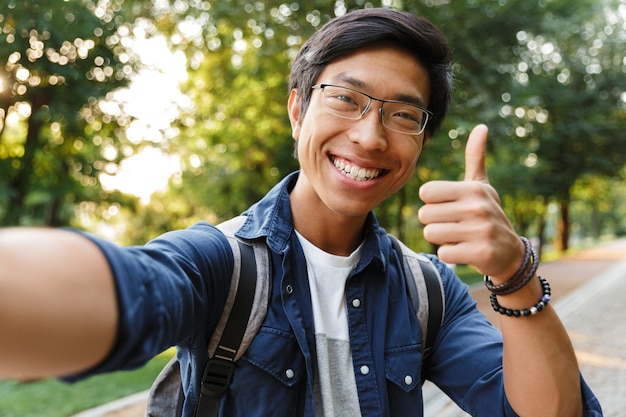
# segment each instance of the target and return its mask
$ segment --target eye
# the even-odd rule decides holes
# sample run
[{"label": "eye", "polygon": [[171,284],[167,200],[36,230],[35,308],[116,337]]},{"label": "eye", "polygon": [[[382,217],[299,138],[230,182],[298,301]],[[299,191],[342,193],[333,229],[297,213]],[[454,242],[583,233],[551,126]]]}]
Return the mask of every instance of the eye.
[{"label": "eye", "polygon": [[354,99],[348,95],[344,95],[346,94],[342,95],[339,95],[335,96],[336,99],[350,103],[355,103]]},{"label": "eye", "polygon": [[393,115],[394,117],[398,117],[412,121],[419,122],[419,119],[417,115],[412,113],[406,112],[398,112]]},{"label": "eye", "polygon": [[332,90],[327,91],[327,96],[331,99],[344,102],[350,104],[357,104],[357,101],[355,99],[354,94],[350,94],[350,92],[344,91]]},{"label": "eye", "polygon": [[343,88],[331,86],[327,86],[324,90],[324,95],[327,106],[337,111],[344,112],[358,112],[361,107],[359,96],[359,94]]},{"label": "eye", "polygon": [[423,117],[423,112],[419,109],[415,107],[404,105],[406,106],[394,107],[390,112],[390,116],[393,120],[398,119],[398,122],[406,123],[411,122],[421,124]]}]

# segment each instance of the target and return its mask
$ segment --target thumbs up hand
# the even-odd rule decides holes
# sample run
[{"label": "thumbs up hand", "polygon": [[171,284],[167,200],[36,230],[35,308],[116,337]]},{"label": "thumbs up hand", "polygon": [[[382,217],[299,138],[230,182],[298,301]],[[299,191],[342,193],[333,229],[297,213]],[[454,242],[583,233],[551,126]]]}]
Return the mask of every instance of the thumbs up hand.
[{"label": "thumbs up hand", "polygon": [[488,184],[487,170],[485,164],[485,158],[488,128],[484,125],[478,125],[471,132],[466,145],[465,154],[465,174],[464,181],[478,181]]},{"label": "thumbs up hand", "polygon": [[445,262],[455,264],[468,264],[473,266],[482,274],[490,275],[494,282],[507,280],[516,272],[522,262],[524,254],[524,247],[503,210],[496,190],[489,184],[485,161],[485,156],[488,128],[484,125],[478,125],[471,132],[465,149],[465,176],[463,181],[433,181],[423,184],[420,190],[420,197],[425,204],[418,212],[419,220],[424,224],[424,236],[427,241],[440,246],[438,250],[438,257]]}]

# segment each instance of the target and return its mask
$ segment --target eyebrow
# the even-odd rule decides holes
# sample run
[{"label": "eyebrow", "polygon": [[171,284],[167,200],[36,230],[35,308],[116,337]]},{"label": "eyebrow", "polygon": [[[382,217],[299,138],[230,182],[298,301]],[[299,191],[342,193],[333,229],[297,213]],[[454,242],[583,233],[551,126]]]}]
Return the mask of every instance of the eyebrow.
[{"label": "eyebrow", "polygon": [[[343,73],[337,75],[330,78],[331,82],[340,82],[349,84],[350,87],[360,90],[368,90],[370,85],[361,80],[352,77]],[[424,101],[421,97],[407,94],[400,93],[392,97],[391,100],[404,102],[406,103],[413,104],[422,108],[426,108]]]}]

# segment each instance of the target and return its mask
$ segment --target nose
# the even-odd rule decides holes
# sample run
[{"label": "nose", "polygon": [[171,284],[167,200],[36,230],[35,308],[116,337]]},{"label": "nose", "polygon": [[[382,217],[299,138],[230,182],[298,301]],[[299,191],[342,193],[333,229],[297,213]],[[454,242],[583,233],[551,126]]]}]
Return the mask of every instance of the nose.
[{"label": "nose", "polygon": [[385,129],[383,125],[383,113],[382,106],[379,105],[375,111],[371,102],[364,110],[362,118],[352,125],[349,134],[352,141],[359,144],[363,148],[367,150],[372,150],[383,151],[387,149],[388,144]]}]

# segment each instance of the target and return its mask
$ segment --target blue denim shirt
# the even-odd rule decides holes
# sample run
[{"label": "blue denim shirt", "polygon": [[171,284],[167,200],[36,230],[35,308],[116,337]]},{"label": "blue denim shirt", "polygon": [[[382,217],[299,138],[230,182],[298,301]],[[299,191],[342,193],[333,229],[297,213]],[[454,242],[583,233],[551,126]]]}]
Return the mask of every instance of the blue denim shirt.
[{"label": "blue denim shirt", "polygon": [[[167,233],[142,247],[120,248],[92,237],[106,254],[116,279],[121,316],[117,343],[109,358],[96,368],[73,379],[100,372],[137,367],[170,345],[177,345],[185,394],[184,416],[192,416],[199,390],[199,383],[207,356],[207,343],[223,308],[230,281],[233,260],[229,245],[222,233],[205,222],[185,230]],[[305,259],[292,225],[289,194],[297,176],[294,172],[246,212],[247,220],[236,235],[244,239],[265,239],[270,250],[272,277],[268,312],[262,327],[243,357],[237,362],[233,380],[221,403],[220,416],[252,417],[257,416],[314,416],[314,376],[316,365],[313,318]],[[420,376],[422,361],[420,328],[404,285],[399,261],[384,231],[370,213],[366,225],[366,238],[360,262],[348,278],[346,286],[346,308],[355,376],[362,415],[366,417],[383,416],[403,417],[424,415]],[[501,335],[476,308],[466,286],[441,262],[431,256],[442,277],[445,296],[445,319],[435,341],[426,377],[436,384],[466,411],[475,416],[516,416],[505,396],[503,384]],[[599,404],[583,380],[586,416],[601,416]]]}]

